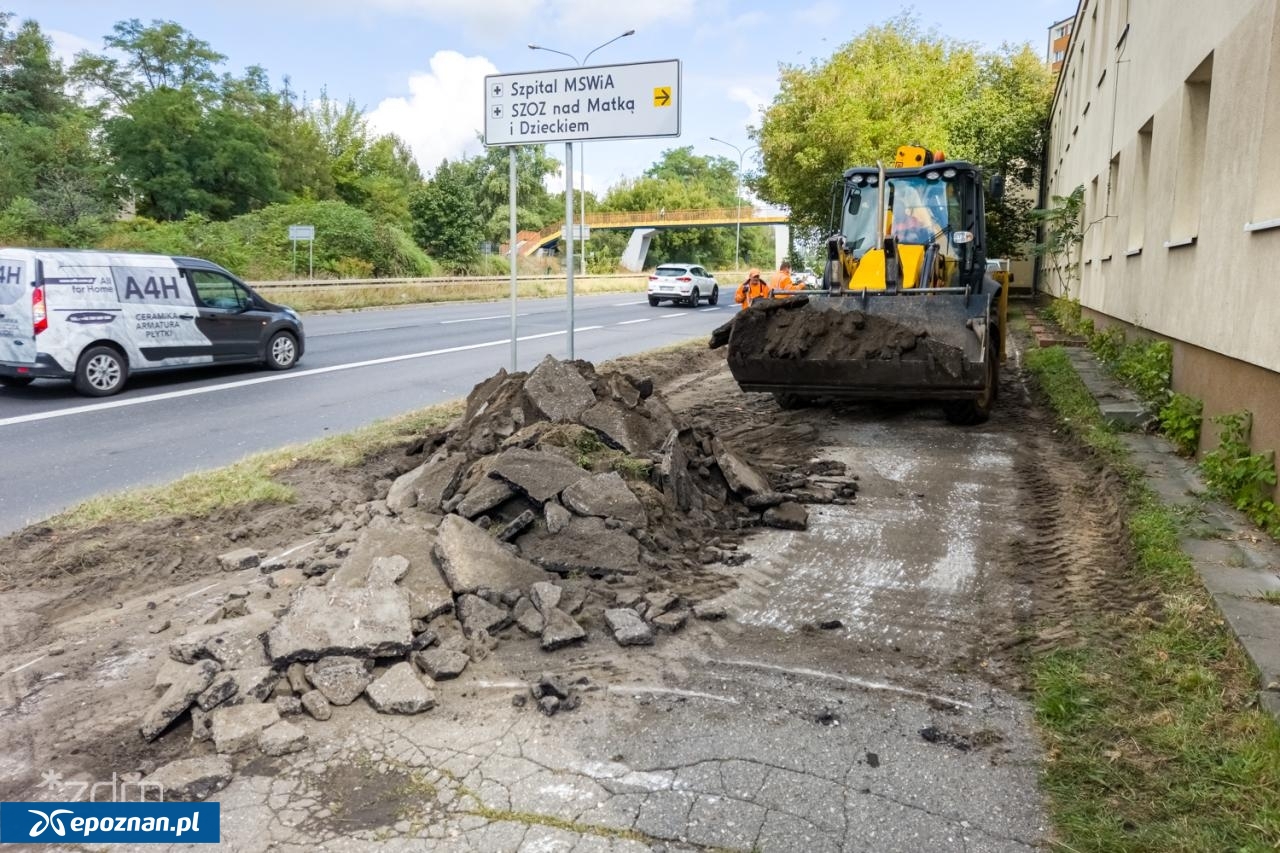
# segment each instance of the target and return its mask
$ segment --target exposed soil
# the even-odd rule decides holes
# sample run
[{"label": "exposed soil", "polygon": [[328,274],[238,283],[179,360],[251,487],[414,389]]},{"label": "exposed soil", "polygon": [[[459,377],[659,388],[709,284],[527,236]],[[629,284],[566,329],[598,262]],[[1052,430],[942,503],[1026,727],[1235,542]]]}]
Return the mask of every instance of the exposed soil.
[{"label": "exposed soil", "polygon": [[[137,721],[152,694],[151,680],[176,630],[150,633],[165,613],[194,625],[209,604],[195,595],[224,578],[216,556],[244,544],[264,550],[279,548],[313,531],[332,530],[359,505],[385,497],[390,480],[421,462],[397,447],[355,470],[306,463],[280,475],[299,495],[294,504],[240,507],[203,519],[170,519],[64,533],[36,525],[0,542],[0,598],[5,602],[0,627],[0,795],[8,800],[29,789],[43,767],[72,770],[98,778],[135,768],[146,770],[189,751],[189,724],[184,722],[152,745],[138,738]],[[982,584],[980,612],[986,625],[980,647],[954,661],[1008,685],[1021,685],[1021,660],[1028,639],[1039,646],[1074,642],[1077,618],[1104,602],[1121,608],[1140,604],[1119,579],[1126,552],[1119,484],[1055,431],[1053,418],[1027,396],[1020,373],[1010,369],[1001,383],[1002,398],[990,428],[1018,439],[1015,459],[1021,510],[1011,519],[1005,557],[985,570],[1001,581]],[[768,395],[743,394],[729,383],[708,381],[725,373],[722,351],[687,348],[612,362],[609,368],[652,379],[674,412],[725,443],[749,453],[753,465],[775,479],[799,472],[820,476],[825,435],[821,410],[781,411]],[[696,598],[717,592],[727,576],[692,571],[665,578],[674,592]],[[671,539],[706,533],[680,528],[673,523]]]}]

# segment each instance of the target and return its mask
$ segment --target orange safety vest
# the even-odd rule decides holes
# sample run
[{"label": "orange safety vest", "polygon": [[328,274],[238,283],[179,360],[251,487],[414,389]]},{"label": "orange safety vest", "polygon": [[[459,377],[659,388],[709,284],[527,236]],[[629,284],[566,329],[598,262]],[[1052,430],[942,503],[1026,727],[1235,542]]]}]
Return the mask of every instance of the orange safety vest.
[{"label": "orange safety vest", "polygon": [[780,270],[773,275],[770,287],[776,297],[785,297],[790,295],[782,291],[789,291],[797,289],[795,284],[791,278],[789,273]]},{"label": "orange safety vest", "polygon": [[735,302],[740,303],[745,310],[756,299],[766,298],[770,296],[770,286],[760,279],[752,280],[748,279],[739,286],[735,295]]}]

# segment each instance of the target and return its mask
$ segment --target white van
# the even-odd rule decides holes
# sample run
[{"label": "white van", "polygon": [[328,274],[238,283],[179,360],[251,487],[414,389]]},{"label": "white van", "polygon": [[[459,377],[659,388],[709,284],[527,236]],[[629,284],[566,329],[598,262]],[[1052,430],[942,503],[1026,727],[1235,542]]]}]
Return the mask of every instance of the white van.
[{"label": "white van", "polygon": [[220,266],[197,258],[89,251],[0,248],[0,384],[20,387],[40,378],[71,379],[77,391],[88,396],[108,396],[121,390],[130,374],[214,364],[261,363],[276,371],[294,367],[304,350],[303,324],[294,310],[268,302]]}]

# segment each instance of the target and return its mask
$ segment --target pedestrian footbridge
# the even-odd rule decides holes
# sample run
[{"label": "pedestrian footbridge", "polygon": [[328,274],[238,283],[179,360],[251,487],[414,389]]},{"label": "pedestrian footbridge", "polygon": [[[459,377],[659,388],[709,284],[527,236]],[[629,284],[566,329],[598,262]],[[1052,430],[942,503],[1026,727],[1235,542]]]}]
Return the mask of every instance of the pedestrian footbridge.
[{"label": "pedestrian footbridge", "polygon": [[[653,235],[659,230],[701,227],[769,226],[774,228],[779,263],[788,250],[789,214],[777,210],[744,206],[721,208],[668,210],[664,208],[642,211],[612,211],[587,213],[586,220],[587,229],[602,230],[632,230],[632,235],[622,259],[622,266],[635,272],[642,269]],[[518,243],[518,254],[528,256],[559,243],[563,237],[564,223],[558,222]]]}]

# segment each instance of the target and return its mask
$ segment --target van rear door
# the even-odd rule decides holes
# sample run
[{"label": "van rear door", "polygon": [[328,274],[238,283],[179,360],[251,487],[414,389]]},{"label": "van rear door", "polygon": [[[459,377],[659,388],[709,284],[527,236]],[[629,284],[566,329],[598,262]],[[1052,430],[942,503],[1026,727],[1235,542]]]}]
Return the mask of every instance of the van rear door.
[{"label": "van rear door", "polygon": [[33,285],[36,263],[35,259],[27,253],[6,253],[0,250],[0,361],[12,364],[33,364],[36,359],[36,346],[33,322],[33,299],[35,292]]}]

